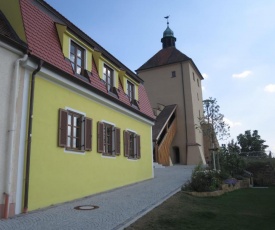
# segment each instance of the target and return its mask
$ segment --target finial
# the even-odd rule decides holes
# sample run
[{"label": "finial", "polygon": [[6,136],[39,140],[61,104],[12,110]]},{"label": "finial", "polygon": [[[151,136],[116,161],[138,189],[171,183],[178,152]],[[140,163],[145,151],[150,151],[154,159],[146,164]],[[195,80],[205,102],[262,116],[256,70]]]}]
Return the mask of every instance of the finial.
[{"label": "finial", "polygon": [[170,16],[170,15],[167,16],[163,18],[167,19],[167,26],[169,26],[169,21],[168,20]]}]

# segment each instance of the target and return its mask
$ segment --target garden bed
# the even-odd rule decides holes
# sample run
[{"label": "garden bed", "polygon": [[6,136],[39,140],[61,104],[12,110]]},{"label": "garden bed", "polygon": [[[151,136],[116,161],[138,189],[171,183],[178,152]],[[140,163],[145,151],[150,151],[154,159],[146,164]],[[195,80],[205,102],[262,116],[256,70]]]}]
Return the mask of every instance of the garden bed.
[{"label": "garden bed", "polygon": [[243,180],[238,180],[236,184],[235,185],[223,184],[221,185],[222,189],[220,190],[209,192],[204,192],[188,191],[184,191],[184,193],[194,196],[199,197],[214,197],[222,195],[225,193],[229,192],[242,188],[249,188],[250,186],[250,179],[248,178]]}]

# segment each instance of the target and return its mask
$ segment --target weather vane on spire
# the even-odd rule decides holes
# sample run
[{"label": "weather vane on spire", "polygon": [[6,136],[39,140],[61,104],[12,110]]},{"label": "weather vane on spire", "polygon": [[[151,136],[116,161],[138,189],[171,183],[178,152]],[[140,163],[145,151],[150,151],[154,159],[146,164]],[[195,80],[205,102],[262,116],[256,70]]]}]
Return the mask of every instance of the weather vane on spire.
[{"label": "weather vane on spire", "polygon": [[170,15],[167,16],[163,18],[167,19],[167,27],[169,25],[169,21],[168,20],[170,16]]}]

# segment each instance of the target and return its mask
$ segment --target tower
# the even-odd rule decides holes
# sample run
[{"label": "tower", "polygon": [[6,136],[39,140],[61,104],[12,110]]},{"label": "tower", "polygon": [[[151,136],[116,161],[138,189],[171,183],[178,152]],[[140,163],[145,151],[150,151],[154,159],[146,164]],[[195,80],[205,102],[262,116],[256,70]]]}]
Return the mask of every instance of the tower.
[{"label": "tower", "polygon": [[175,47],[176,37],[175,39],[173,31],[170,29],[169,24],[169,20],[168,22],[169,16],[168,16],[164,18],[168,19],[167,20],[167,27],[165,31],[163,33],[163,38],[161,40],[163,49],[164,48],[171,47]]},{"label": "tower", "polygon": [[199,70],[191,58],[187,56],[175,47],[176,38],[173,32],[169,26],[168,17],[167,18],[167,27],[163,33],[163,37],[161,38],[162,48],[137,70],[138,75],[144,80],[144,84],[152,107],[160,114],[162,120],[170,119],[170,116],[164,117],[162,111],[165,113],[172,105],[176,105],[175,120],[176,118],[176,132],[171,142],[169,142],[169,146],[165,146],[165,151],[156,152],[169,133],[169,122],[162,122],[168,126],[160,127],[163,125],[158,123],[158,118],[155,126],[157,126],[156,132],[164,132],[154,135],[162,138],[154,140],[155,146],[156,162],[163,157],[157,154],[163,154],[169,156],[169,165],[176,164],[197,164],[201,162],[205,164],[204,150],[203,145],[203,134],[195,127],[199,125],[199,118],[203,113],[202,94],[201,81],[203,78]]}]

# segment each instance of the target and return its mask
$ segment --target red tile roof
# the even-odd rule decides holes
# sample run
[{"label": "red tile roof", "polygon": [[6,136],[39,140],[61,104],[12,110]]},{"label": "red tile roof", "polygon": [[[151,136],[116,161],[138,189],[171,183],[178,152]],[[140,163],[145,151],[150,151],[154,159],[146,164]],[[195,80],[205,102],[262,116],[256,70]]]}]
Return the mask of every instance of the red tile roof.
[{"label": "red tile roof", "polygon": [[164,65],[191,60],[191,58],[190,58],[178,50],[174,47],[169,47],[162,49],[158,52],[145,63],[136,71],[138,71],[147,69],[157,67]]},{"label": "red tile roof", "polygon": [[99,92],[107,98],[131,110],[152,120],[155,118],[147,95],[144,88],[142,79],[141,79],[98,44],[77,28],[65,18],[42,0],[20,0],[21,9],[25,31],[28,45],[32,56],[34,56],[43,60],[49,64],[59,69],[75,78],[70,62],[64,57],[55,24],[56,20],[59,24],[61,22],[66,25],[75,32],[80,33],[76,35],[84,38],[86,42],[88,41],[92,48],[96,48],[108,59],[117,66],[124,69],[129,76],[140,82],[139,87],[139,106],[140,110],[133,108],[130,103],[129,99],[125,93],[120,82],[119,81],[118,99],[108,94],[106,87],[99,77],[96,66],[93,59],[92,68],[92,75],[90,78],[90,82],[85,83],[90,85],[90,89]]},{"label": "red tile roof", "polygon": [[203,78],[199,70],[191,58],[190,58],[174,47],[173,46],[171,47],[164,48],[159,51],[152,57],[140,67],[136,70],[138,72],[144,70],[162,66],[181,62],[190,61],[194,67],[197,71],[202,80]]}]

